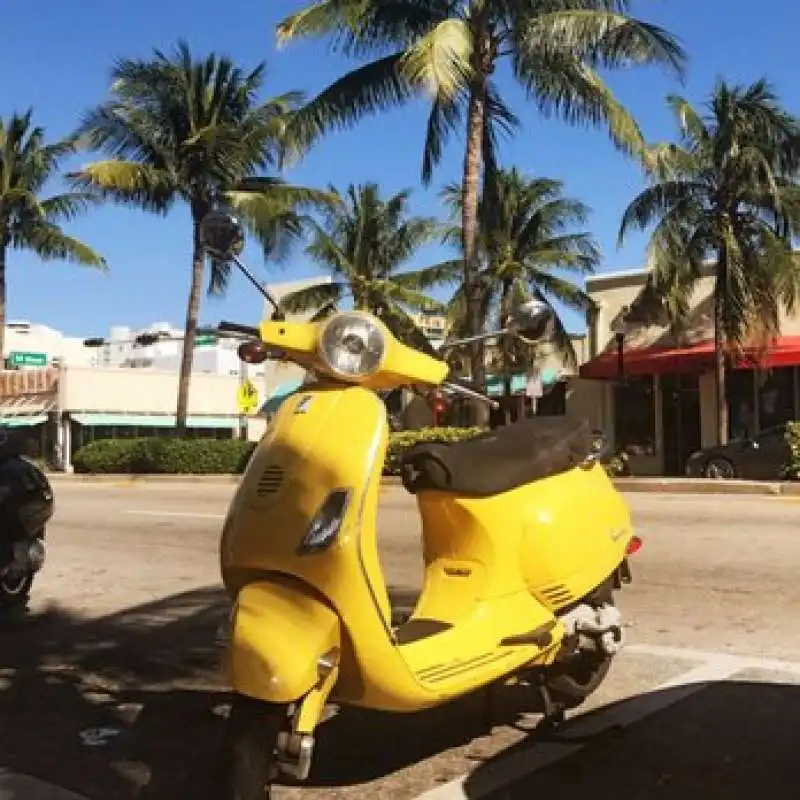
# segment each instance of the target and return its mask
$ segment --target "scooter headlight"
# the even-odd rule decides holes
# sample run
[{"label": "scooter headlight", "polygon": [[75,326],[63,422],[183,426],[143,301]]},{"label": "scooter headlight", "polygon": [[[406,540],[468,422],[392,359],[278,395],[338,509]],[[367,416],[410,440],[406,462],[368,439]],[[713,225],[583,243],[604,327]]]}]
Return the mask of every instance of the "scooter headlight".
[{"label": "scooter headlight", "polygon": [[330,320],[321,334],[319,345],[319,354],[328,370],[338,377],[345,378],[363,378],[375,373],[380,367],[386,351],[386,341],[383,331],[368,315],[357,312],[339,314]]}]

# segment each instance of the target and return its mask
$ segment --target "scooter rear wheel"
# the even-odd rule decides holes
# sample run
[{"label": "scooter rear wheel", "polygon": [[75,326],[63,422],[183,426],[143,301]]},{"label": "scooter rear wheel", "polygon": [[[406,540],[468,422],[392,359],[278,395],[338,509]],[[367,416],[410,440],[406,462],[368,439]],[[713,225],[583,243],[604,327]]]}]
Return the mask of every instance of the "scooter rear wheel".
[{"label": "scooter rear wheel", "polygon": [[214,793],[214,800],[265,800],[271,797],[271,787],[277,775],[274,752],[278,737],[286,720],[286,707],[257,700],[237,694],[234,698],[224,734],[218,768],[217,787]]}]

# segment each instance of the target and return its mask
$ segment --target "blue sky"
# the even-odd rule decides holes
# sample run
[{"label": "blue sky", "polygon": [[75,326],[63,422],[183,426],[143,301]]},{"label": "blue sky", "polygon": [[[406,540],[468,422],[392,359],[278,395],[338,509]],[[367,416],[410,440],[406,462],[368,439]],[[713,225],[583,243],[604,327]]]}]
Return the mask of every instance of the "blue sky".
[{"label": "blue sky", "polygon": [[[275,23],[306,3],[295,0],[241,0],[228,4],[213,0],[115,0],[83,0],[74,4],[30,0],[6,6],[0,31],[0,115],[34,106],[36,119],[53,138],[69,133],[84,109],[106,98],[110,67],[116,57],[148,55],[154,47],[169,49],[178,38],[186,38],[196,53],[223,52],[247,67],[266,59],[269,70],[265,96],[296,88],[312,94],[346,69],[347,61],[328,52],[325,41],[299,43],[275,52]],[[70,225],[69,230],[101,251],[110,263],[107,275],[59,262],[43,264],[27,253],[9,254],[9,317],[46,323],[75,336],[103,335],[111,323],[142,325],[159,319],[182,325],[188,288],[191,236],[187,211],[178,209],[165,218],[117,207],[105,207]],[[695,102],[704,99],[717,76],[744,83],[768,75],[789,108],[798,111],[800,90],[792,64],[800,15],[800,6],[780,0],[764,0],[756,8],[747,0],[638,0],[633,11],[642,18],[661,24],[679,37],[691,56],[685,85],[655,68],[611,75],[611,86],[636,115],[650,140],[671,137],[675,131],[662,99],[669,92],[681,92]],[[590,225],[604,251],[603,271],[636,267],[642,263],[644,238],[634,238],[621,250],[615,246],[620,213],[641,185],[638,170],[611,147],[603,131],[575,130],[556,120],[544,121],[509,81],[501,81],[524,124],[519,134],[501,148],[504,163],[519,166],[524,172],[563,179],[567,193],[586,202],[593,210]],[[358,128],[330,136],[285,177],[310,187],[377,180],[386,192],[417,186],[426,110],[421,102],[364,122]],[[204,299],[202,323],[212,325],[221,319],[252,320],[260,314],[260,301],[242,279],[234,281],[226,297]],[[454,139],[431,189],[414,188],[413,206],[416,213],[442,215],[438,189],[459,177],[462,143]],[[252,266],[268,280],[278,281],[319,274],[300,249],[286,265],[264,265],[255,247],[247,250]],[[419,266],[443,255],[435,247],[419,255]],[[92,158],[83,153],[68,168]]]}]

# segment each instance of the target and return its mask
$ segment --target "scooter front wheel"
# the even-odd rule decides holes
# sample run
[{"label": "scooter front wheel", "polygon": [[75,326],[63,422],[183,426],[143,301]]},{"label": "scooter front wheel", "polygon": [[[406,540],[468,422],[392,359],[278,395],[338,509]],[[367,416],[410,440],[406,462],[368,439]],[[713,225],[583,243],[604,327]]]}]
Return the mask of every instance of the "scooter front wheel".
[{"label": "scooter front wheel", "polygon": [[218,768],[217,787],[214,793],[214,800],[264,800],[271,797],[271,787],[277,775],[275,749],[279,735],[286,720],[286,707],[253,699],[236,693],[223,737]]},{"label": "scooter front wheel", "polygon": [[33,575],[29,573],[13,576],[9,574],[3,575],[0,579],[0,610],[24,608],[29,602],[30,594],[34,579]]}]

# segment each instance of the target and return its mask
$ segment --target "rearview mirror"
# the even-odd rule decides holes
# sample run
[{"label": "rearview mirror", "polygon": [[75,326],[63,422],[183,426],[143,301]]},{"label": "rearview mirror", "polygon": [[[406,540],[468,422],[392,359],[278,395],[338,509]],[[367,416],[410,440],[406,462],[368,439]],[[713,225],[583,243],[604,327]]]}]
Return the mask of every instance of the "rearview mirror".
[{"label": "rearview mirror", "polygon": [[200,238],[203,248],[210,256],[224,262],[231,262],[242,253],[245,245],[245,238],[243,229],[237,218],[219,209],[209,211],[200,223]]},{"label": "rearview mirror", "polygon": [[546,302],[535,299],[531,299],[516,306],[510,315],[506,323],[506,330],[524,340],[539,340],[544,338],[550,333],[550,329],[554,320],[553,313],[550,307]]}]

